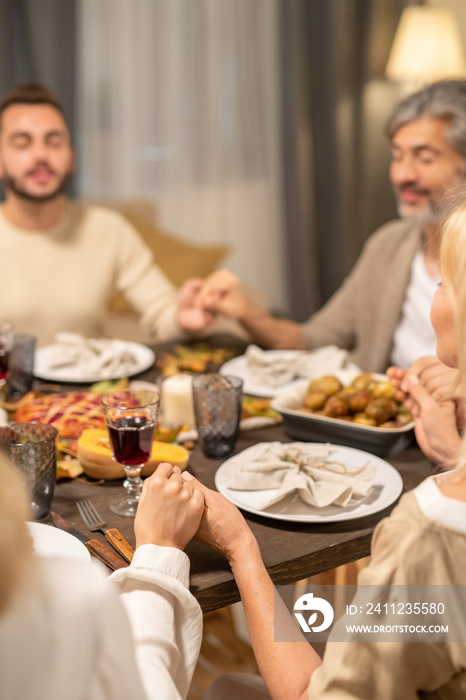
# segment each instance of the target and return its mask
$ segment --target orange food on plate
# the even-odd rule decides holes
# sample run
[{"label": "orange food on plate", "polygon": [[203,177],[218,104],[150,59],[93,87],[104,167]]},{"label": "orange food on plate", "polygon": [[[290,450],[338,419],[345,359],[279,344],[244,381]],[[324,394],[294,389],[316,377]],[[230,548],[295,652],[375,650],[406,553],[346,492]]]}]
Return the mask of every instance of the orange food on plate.
[{"label": "orange food on plate", "polygon": [[[85,473],[89,476],[99,479],[118,479],[125,476],[124,467],[113,460],[109,438],[106,430],[97,430],[85,430],[77,442],[77,453],[78,459]],[[162,442],[154,441],[152,447],[150,461],[144,465],[141,472],[143,476],[149,476],[161,462],[168,462],[183,469],[187,466],[189,455],[188,451],[183,447]]]},{"label": "orange food on plate", "polygon": [[77,439],[86,428],[105,428],[105,422],[101,409],[99,395],[91,392],[75,392],[51,394],[42,396],[30,391],[24,398],[14,414],[14,421],[19,422],[25,422],[36,421],[50,424],[57,428],[60,439]]}]

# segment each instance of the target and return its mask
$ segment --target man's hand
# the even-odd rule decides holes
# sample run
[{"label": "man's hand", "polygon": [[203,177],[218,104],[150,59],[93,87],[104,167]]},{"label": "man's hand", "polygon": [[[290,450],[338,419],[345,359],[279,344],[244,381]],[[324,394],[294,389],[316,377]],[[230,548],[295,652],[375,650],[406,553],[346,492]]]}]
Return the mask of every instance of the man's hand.
[{"label": "man's hand", "polygon": [[447,468],[451,468],[462,444],[462,441],[457,429],[456,405],[454,400],[436,401],[419,380],[417,376],[409,371],[405,375],[403,382],[403,389],[409,398],[405,403],[409,405],[414,421],[416,438],[420,447],[426,456],[434,462]]},{"label": "man's hand", "polygon": [[186,281],[181,288],[179,292],[178,301],[177,320],[182,329],[189,331],[196,331],[203,330],[209,326],[214,321],[215,315],[209,311],[203,308],[200,302],[200,294],[204,284],[204,280],[192,278]]},{"label": "man's hand", "polygon": [[195,539],[207,544],[227,558],[231,566],[241,558],[243,552],[250,551],[250,548],[258,548],[257,542],[240,511],[221,494],[206,487],[188,472],[184,472],[182,476],[186,483],[201,491],[205,500],[205,507],[203,516],[198,530]]},{"label": "man's hand", "polygon": [[198,301],[199,305],[205,310],[239,320],[244,320],[246,316],[259,310],[258,308],[249,301],[244,293],[241,283],[238,277],[228,270],[220,270],[213,273],[206,278],[202,287],[199,292]]},{"label": "man's hand", "polygon": [[146,544],[152,544],[173,547],[183,550],[188,542],[192,539],[199,527],[204,510],[204,496],[201,490],[182,478],[180,469],[167,463],[161,463],[150,477],[144,481],[143,488],[136,515],[134,527],[137,547]]}]

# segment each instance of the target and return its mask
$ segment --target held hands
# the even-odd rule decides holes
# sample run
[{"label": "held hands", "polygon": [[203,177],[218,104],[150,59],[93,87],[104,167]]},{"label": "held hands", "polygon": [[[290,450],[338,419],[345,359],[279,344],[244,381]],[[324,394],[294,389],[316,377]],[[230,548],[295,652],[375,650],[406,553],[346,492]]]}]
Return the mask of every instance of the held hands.
[{"label": "held hands", "polygon": [[243,554],[249,557],[253,551],[260,556],[259,548],[256,540],[239,510],[221,494],[206,487],[193,476],[185,471],[182,475],[179,468],[166,463],[161,463],[151,477],[145,480],[135,520],[136,546],[151,544],[174,547],[183,550],[188,542],[194,538],[208,545],[225,556],[232,567],[238,562],[241,563]]},{"label": "held hands", "polygon": [[451,468],[458,453],[462,442],[456,426],[456,405],[453,400],[441,401],[436,401],[433,397],[420,382],[417,375],[407,374],[403,383],[403,388],[407,390],[413,403],[411,410],[413,414],[416,438],[420,447],[427,457],[436,463],[447,468]]},{"label": "held hands", "polygon": [[146,544],[174,547],[183,550],[188,542],[192,539],[199,527],[204,511],[204,495],[202,490],[195,485],[183,479],[179,468],[166,463],[161,463],[151,477],[145,479],[134,525],[137,547]]},{"label": "held hands", "polygon": [[240,280],[236,275],[228,270],[220,270],[213,273],[205,279],[204,284],[199,294],[199,302],[202,308],[209,310],[215,313],[219,313],[234,319],[241,320],[256,307],[249,301],[244,293]]},{"label": "held hands", "polygon": [[209,326],[217,315],[221,315],[241,321],[247,316],[257,312],[258,308],[249,301],[243,291],[239,278],[229,270],[220,270],[213,273],[203,280],[199,279],[189,279],[182,287],[179,294],[178,309],[178,321],[181,327],[187,330],[201,330]]},{"label": "held hands", "polygon": [[461,446],[461,439],[457,427],[457,408],[456,403],[453,399],[441,400],[451,386],[451,380],[455,372],[444,366],[435,358],[421,358],[408,370],[402,370],[398,368],[390,368],[387,373],[392,383],[398,390],[397,396],[412,411],[415,428],[415,432],[418,443],[425,455],[437,464],[450,468]]},{"label": "held hands", "polygon": [[[407,374],[413,375],[417,376],[420,382],[435,401],[441,401],[447,396],[452,399],[457,399],[462,397],[462,393],[459,386],[457,385],[458,370],[450,368],[445,365],[435,356],[420,357],[408,370],[401,369],[396,367],[391,367],[386,371],[392,384],[398,389],[397,398],[402,401],[409,400],[409,394],[403,386],[404,380]],[[407,403],[407,408],[411,408]]]},{"label": "held hands", "polygon": [[192,485],[194,489],[202,492],[205,500],[204,514],[197,532],[195,539],[210,546],[224,556],[233,568],[236,563],[242,564],[243,557],[249,557],[254,552],[260,556],[259,548],[256,540],[245,520],[239,510],[221,494],[206,487],[188,472],[183,472],[182,476],[186,483]]},{"label": "held hands", "polygon": [[190,331],[197,331],[205,329],[213,322],[215,315],[206,309],[202,308],[199,297],[204,284],[204,280],[192,278],[186,281],[180,289],[178,297],[178,301],[177,320],[181,328]]}]

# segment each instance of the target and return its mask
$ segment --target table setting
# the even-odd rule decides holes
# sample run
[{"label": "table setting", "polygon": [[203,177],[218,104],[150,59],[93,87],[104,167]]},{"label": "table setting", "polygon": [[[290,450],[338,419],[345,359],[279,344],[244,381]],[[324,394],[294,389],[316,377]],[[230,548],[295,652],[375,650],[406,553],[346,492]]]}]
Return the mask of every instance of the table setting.
[{"label": "table setting", "polygon": [[[431,466],[414,446],[399,445],[398,455],[391,452],[385,460],[340,438],[350,422],[314,415],[314,420],[336,425],[328,434],[311,432],[307,425],[297,437],[290,431],[286,413],[301,408],[284,405],[283,399],[328,371],[350,379],[360,372],[343,352],[311,353],[288,353],[260,350],[223,336],[208,345],[166,343],[150,347],[152,364],[128,378],[99,373],[95,383],[61,381],[39,370],[32,389],[9,415],[10,423],[38,421],[64,430],[57,443],[74,447],[64,462],[78,465],[81,471],[73,477],[72,470],[56,481],[48,512],[38,524],[49,529],[61,519],[62,531],[79,530],[80,544],[112,568],[129,564],[113,546],[118,536],[134,547],[133,518],[137,493],[129,516],[114,511],[111,502],[136,495],[139,475],[148,476],[162,460],[188,469],[210,488],[215,488],[241,508],[260,544],[267,567],[274,581],[286,583],[367,555],[374,526],[394,506],[403,489],[411,488],[430,472]],[[193,541],[186,550],[191,559],[191,587],[205,611],[226,605],[238,599],[233,579],[219,555]],[[91,532],[77,506],[89,500],[106,526]],[[245,393],[251,389],[251,376],[243,374],[247,352],[253,357],[248,372],[259,379],[260,392]],[[42,379],[56,380],[61,391],[40,393]],[[145,393],[147,399],[152,391],[153,414],[147,413],[151,402],[134,402]],[[107,559],[88,544],[94,540],[104,547]],[[377,427],[353,425],[355,430],[387,432]],[[106,538],[106,530],[117,530],[119,534],[113,543]],[[264,373],[254,368],[256,362],[265,366]],[[234,361],[240,359],[239,370],[235,369]],[[309,422],[310,412],[301,414]],[[112,395],[114,404],[106,405]]]}]

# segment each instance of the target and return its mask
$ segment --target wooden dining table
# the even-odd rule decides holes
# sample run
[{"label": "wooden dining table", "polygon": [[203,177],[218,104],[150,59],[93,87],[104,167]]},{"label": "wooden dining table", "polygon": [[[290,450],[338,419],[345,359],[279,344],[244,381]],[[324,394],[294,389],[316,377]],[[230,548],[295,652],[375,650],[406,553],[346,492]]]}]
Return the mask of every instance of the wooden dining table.
[{"label": "wooden dining table", "polygon": [[[389,514],[395,503],[384,510],[362,518],[340,522],[312,523],[292,522],[272,519],[244,512],[245,517],[259,544],[264,562],[275,585],[292,584],[303,579],[354,561],[369,555],[372,535],[375,527],[380,520]],[[84,498],[90,498],[106,521],[108,526],[118,528],[131,544],[135,544],[133,520],[116,515],[107,507],[112,498],[123,493],[122,480],[97,482],[82,478],[60,481],[56,485],[52,508],[78,529],[89,534],[78,513],[76,502]],[[227,561],[218,553],[203,544],[193,541],[185,547],[191,563],[190,587],[205,613],[239,601],[239,593]],[[405,491],[412,489],[434,471],[434,466],[422,453],[415,443],[396,455],[385,457],[401,474]],[[279,441],[288,442],[292,441],[280,423],[240,433],[235,449],[237,453],[259,442]],[[209,488],[215,488],[215,474],[222,461],[204,457],[200,447],[196,444],[189,459],[188,470]],[[158,371],[153,367],[138,378],[154,380]],[[154,347],[156,353],[170,349],[170,344]],[[98,532],[94,536],[105,542],[104,535]]]}]

